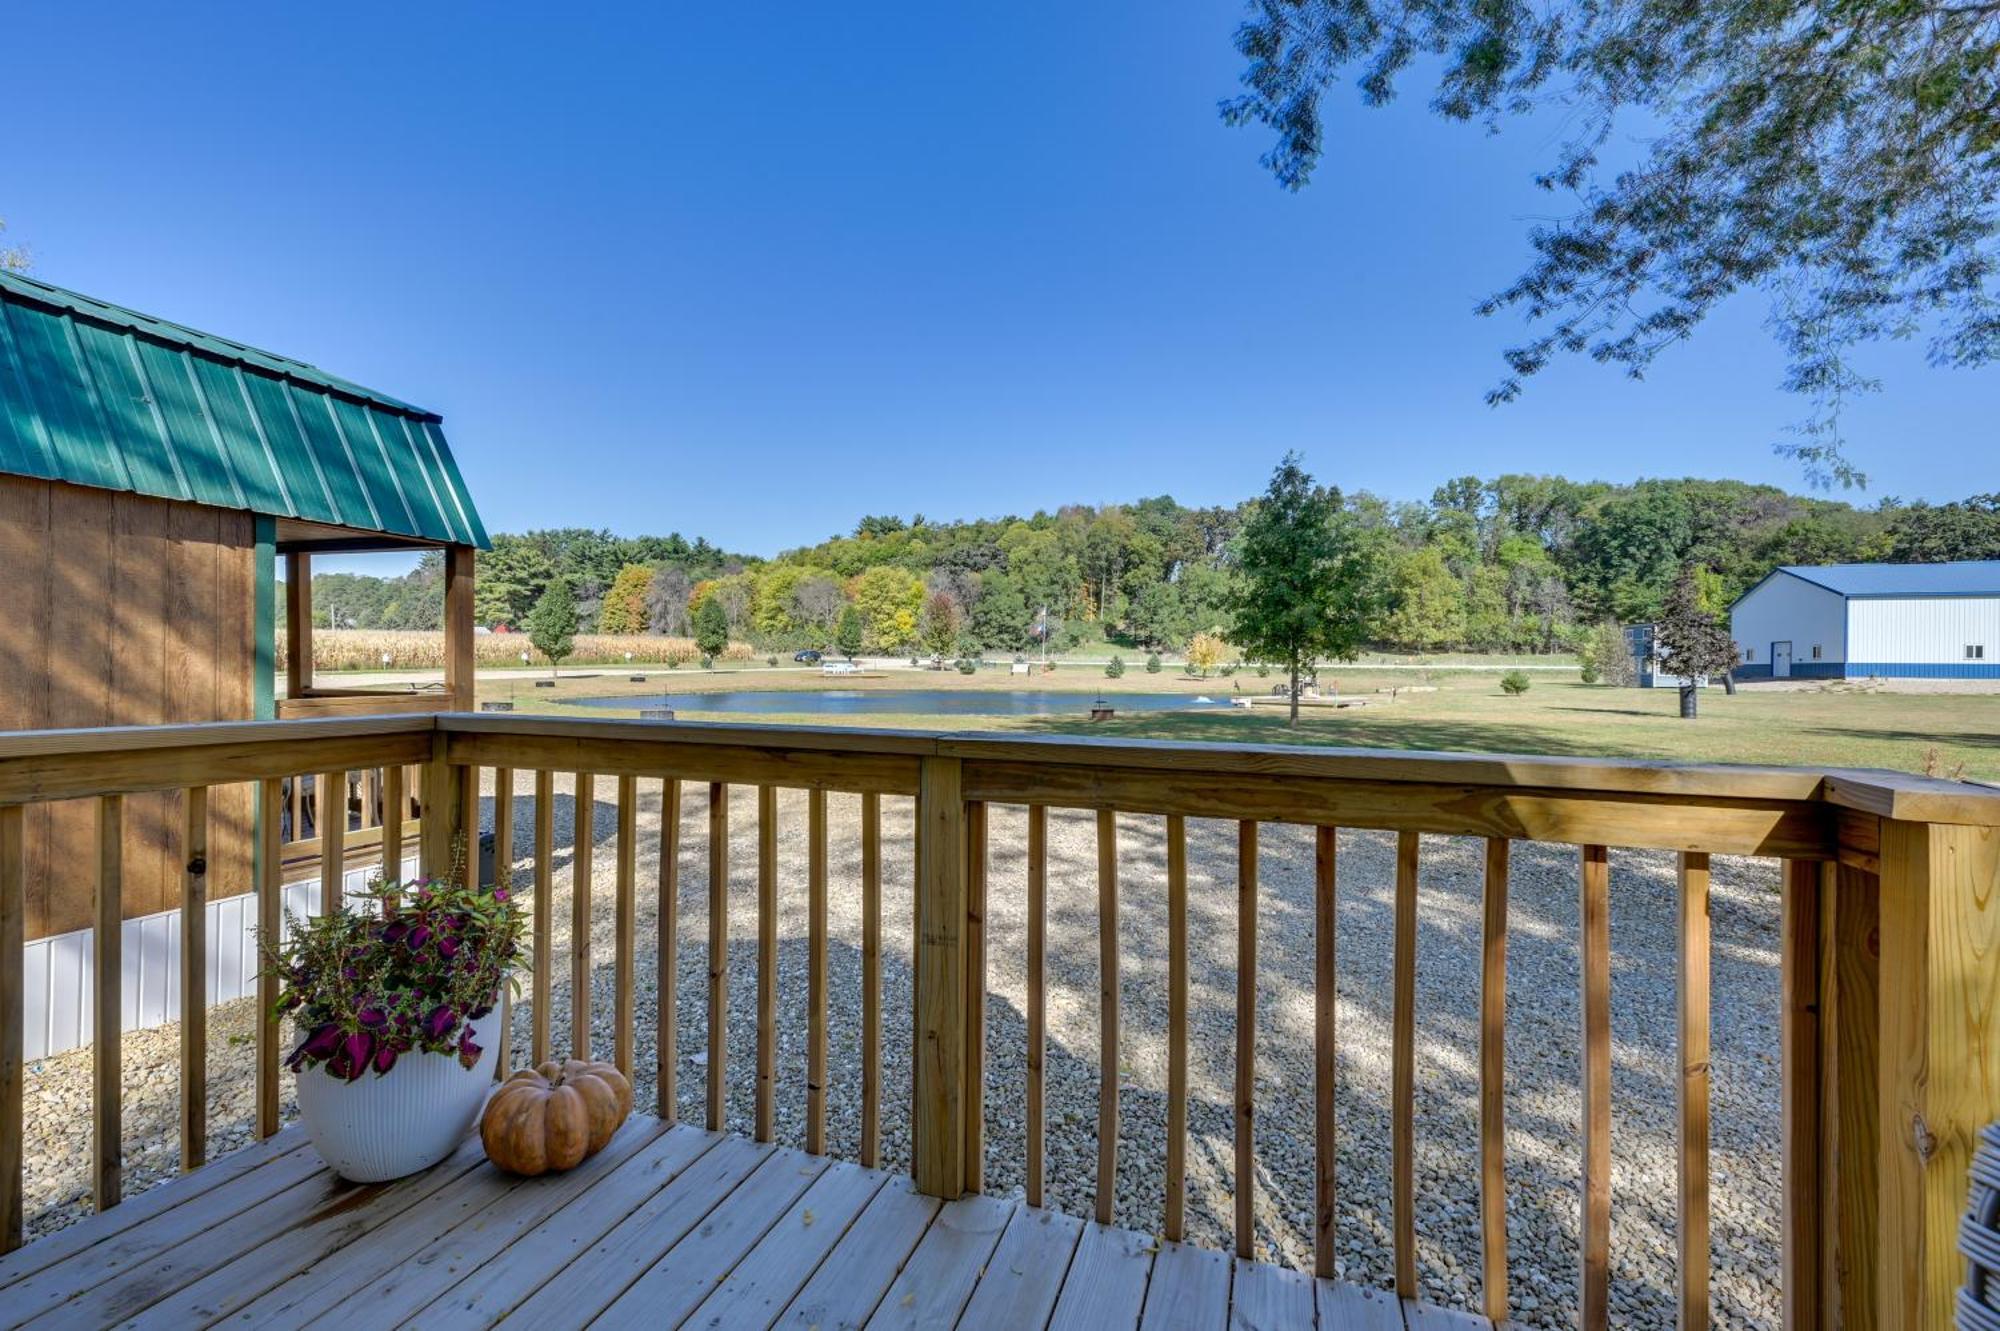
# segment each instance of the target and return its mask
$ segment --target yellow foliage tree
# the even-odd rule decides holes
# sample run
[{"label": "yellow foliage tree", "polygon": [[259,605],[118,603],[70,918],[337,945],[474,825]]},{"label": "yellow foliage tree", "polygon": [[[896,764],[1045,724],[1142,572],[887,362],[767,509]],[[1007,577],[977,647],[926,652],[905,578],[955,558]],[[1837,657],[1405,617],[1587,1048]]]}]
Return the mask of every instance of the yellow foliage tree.
[{"label": "yellow foliage tree", "polygon": [[1194,634],[1189,643],[1186,654],[1188,664],[1204,677],[1224,662],[1228,651],[1228,644],[1219,635],[1208,632]]},{"label": "yellow foliage tree", "polygon": [[647,602],[653,579],[653,570],[645,565],[627,564],[620,569],[604,596],[599,609],[598,631],[607,634],[643,633],[649,628]]}]

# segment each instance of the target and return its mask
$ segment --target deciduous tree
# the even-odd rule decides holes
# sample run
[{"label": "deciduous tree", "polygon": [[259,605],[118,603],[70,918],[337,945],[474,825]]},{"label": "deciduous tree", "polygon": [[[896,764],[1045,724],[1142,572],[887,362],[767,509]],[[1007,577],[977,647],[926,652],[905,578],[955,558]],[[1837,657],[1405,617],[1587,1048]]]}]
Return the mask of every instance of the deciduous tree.
[{"label": "deciduous tree", "polygon": [[578,625],[578,614],[574,598],[565,579],[557,579],[549,583],[526,618],[531,645],[551,662],[552,676],[556,674],[562,661],[573,653]]},{"label": "deciduous tree", "polygon": [[1697,681],[1702,678],[1725,678],[1741,660],[1729,628],[1719,615],[1703,604],[1701,582],[1693,565],[1684,568],[1668,596],[1664,612],[1654,628],[1661,671],[1681,678],[1680,709],[1683,719],[1697,718]]}]

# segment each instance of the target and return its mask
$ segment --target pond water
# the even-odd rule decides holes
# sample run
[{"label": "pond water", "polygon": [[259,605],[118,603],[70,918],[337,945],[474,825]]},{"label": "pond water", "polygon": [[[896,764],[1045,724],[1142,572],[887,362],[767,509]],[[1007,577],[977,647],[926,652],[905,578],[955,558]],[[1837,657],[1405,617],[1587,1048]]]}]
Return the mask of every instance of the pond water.
[{"label": "pond water", "polygon": [[650,695],[638,693],[570,699],[577,705],[624,709],[666,706],[679,711],[713,713],[861,715],[872,714],[983,715],[1086,715],[1092,707],[1105,704],[1121,712],[1155,712],[1229,706],[1227,696],[1154,693],[1029,690],[931,690],[737,690]]}]

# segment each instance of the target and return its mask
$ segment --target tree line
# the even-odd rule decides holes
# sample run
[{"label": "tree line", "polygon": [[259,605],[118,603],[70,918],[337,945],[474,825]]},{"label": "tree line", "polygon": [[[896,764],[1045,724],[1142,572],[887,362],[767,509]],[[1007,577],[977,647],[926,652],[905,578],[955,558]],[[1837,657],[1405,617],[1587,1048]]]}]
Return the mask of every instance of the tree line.
[{"label": "tree line", "polygon": [[[735,639],[773,650],[844,645],[874,652],[1069,649],[1101,643],[1143,650],[1182,651],[1198,632],[1232,637],[1242,607],[1245,529],[1265,497],[1198,509],[1161,495],[1126,504],[1074,505],[1024,516],[949,522],[867,515],[848,533],[762,559],[676,535],[630,538],[578,527],[498,535],[478,559],[476,620],[521,629],[546,589],[559,581],[574,602],[578,631],[694,636],[704,610]],[[1718,611],[1777,565],[2000,558],[2000,493],[1941,504],[1882,501],[1869,508],[1732,480],[1658,479],[1624,485],[1515,474],[1451,479],[1424,501],[1395,501],[1366,492],[1328,491],[1374,590],[1365,642],[1396,651],[1574,652],[1605,625],[1658,620],[1684,570],[1695,570],[1703,603]],[[431,556],[403,578],[327,573],[314,577],[314,617],[324,627],[435,629],[441,623],[441,563]]]}]

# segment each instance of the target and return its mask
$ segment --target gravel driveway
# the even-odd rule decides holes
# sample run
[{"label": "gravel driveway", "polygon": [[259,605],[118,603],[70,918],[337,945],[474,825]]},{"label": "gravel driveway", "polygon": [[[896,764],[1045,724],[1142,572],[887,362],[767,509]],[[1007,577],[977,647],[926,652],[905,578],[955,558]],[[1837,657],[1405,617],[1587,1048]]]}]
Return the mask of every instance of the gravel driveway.
[{"label": "gravel driveway", "polygon": [[[1514,1314],[1526,1326],[1573,1326],[1577,1275],[1579,1072],[1576,856],[1572,848],[1517,845],[1511,888],[1508,1149]],[[1771,862],[1718,858],[1714,872],[1714,1221],[1716,1325],[1778,1326],[1778,868]],[[1672,857],[1652,852],[1613,852],[1614,1195],[1613,1324],[1638,1328],[1673,1325],[1675,966]],[[1477,1056],[1480,842],[1425,837],[1419,950],[1418,1215],[1421,1284],[1431,1302],[1474,1309],[1478,1301]],[[1257,1256],[1310,1269],[1312,1192],[1312,840],[1310,830],[1272,825],[1262,829],[1257,1103]],[[1339,1273],[1351,1282],[1389,1284],[1390,955],[1394,837],[1350,831],[1340,837]],[[1094,815],[1055,811],[1049,816],[1048,1201],[1089,1216],[1094,1195],[1098,1028]],[[1188,822],[1191,957],[1188,1239],[1230,1246],[1235,957],[1234,824]],[[1157,1231],[1163,1211],[1167,980],[1163,818],[1120,816],[1122,998],[1119,1223]],[[1025,1110],[1025,815],[1003,807],[990,815],[987,1189],[1004,1195],[1021,1187]],[[831,796],[831,1151],[852,1158],[859,1126],[859,798]],[[87,1213],[89,1050],[38,1063],[28,1079],[30,1229],[46,1233]],[[911,802],[884,800],[884,1166],[908,1168]],[[806,1044],[806,796],[782,793],[778,1137],[802,1146]],[[729,1127],[751,1128],[755,1053],[756,799],[742,789],[732,799]],[[705,1042],[706,787],[687,785],[682,802],[681,1113],[700,1122]],[[177,1031],[166,1027],[125,1037],[127,1195],[175,1172]],[[249,1140],[251,1004],[218,1007],[211,1016],[212,1154]],[[660,785],[641,782],[637,1103],[653,1100],[653,944]],[[600,778],[595,813],[594,1044],[609,1056],[615,815],[610,781]],[[567,1049],[571,785],[558,779],[553,1040]],[[521,776],[515,815],[524,886],[534,818]],[[525,1058],[529,1014],[515,1010],[514,1046]]]}]

